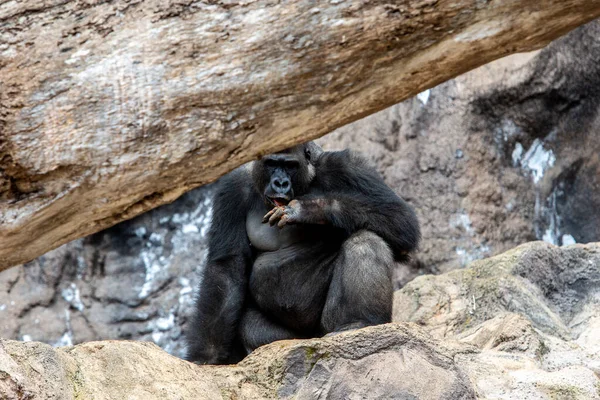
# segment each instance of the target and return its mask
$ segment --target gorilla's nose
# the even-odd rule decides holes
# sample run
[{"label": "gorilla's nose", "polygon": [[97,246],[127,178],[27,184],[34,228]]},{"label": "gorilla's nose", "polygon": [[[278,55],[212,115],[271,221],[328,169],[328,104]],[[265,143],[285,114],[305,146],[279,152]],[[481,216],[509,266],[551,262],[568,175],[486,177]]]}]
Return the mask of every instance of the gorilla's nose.
[{"label": "gorilla's nose", "polygon": [[288,195],[290,191],[291,187],[291,183],[288,177],[274,177],[271,183],[272,188],[277,194],[284,195]]}]

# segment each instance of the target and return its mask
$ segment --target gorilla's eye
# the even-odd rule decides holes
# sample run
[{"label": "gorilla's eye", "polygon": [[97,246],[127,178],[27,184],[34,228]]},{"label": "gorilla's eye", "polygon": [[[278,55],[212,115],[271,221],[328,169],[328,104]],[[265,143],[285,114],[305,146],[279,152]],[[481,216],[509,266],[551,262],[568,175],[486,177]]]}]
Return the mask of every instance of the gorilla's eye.
[{"label": "gorilla's eye", "polygon": [[305,149],[305,155],[308,161],[309,160],[310,162],[311,154],[311,153],[309,149],[307,149],[309,148]]},{"label": "gorilla's eye", "polygon": [[276,160],[268,159],[264,161],[264,165],[269,168],[274,168],[278,166],[279,164]]},{"label": "gorilla's eye", "polygon": [[296,170],[300,167],[300,163],[298,161],[294,160],[289,160],[284,163],[286,169],[292,170]]}]

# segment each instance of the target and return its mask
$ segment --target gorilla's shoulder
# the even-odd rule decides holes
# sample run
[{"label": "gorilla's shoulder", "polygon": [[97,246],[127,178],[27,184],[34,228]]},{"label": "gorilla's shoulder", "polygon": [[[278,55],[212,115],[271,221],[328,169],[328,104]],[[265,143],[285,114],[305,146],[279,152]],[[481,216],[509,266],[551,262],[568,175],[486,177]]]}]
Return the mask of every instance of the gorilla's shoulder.
[{"label": "gorilla's shoulder", "polygon": [[251,163],[247,163],[237,168],[220,178],[217,184],[217,197],[226,197],[230,199],[235,199],[238,201],[246,201],[252,195],[251,174]]},{"label": "gorilla's shoulder", "polygon": [[375,166],[360,153],[349,149],[339,151],[332,151],[324,152],[318,160],[317,167],[322,174],[324,171],[332,173],[350,172],[375,173]]},{"label": "gorilla's shoulder", "polygon": [[248,182],[251,176],[251,163],[248,163],[238,167],[225,175],[221,178],[220,178],[219,182],[224,182],[230,184],[236,182]]}]

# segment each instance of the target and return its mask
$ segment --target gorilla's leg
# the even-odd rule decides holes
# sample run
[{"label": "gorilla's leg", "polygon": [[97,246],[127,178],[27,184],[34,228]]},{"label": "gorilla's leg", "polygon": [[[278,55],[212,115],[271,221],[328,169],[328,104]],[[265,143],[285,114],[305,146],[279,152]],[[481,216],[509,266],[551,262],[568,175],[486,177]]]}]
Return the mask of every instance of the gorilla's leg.
[{"label": "gorilla's leg", "polygon": [[391,322],[393,295],[392,273],[393,269],[393,254],[386,242],[372,231],[360,230],[345,241],[335,262],[333,277],[321,319],[321,328],[326,333]]},{"label": "gorilla's leg", "polygon": [[282,326],[271,320],[256,308],[248,307],[245,312],[240,323],[240,336],[245,349],[248,353],[261,346],[279,340],[292,339],[301,337],[290,330]]}]

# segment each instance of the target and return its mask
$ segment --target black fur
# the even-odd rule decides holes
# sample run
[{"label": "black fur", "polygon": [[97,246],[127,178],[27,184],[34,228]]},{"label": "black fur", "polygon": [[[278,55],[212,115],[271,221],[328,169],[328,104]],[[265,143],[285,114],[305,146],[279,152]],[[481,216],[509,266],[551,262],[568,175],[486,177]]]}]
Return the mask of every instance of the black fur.
[{"label": "black fur", "polygon": [[[209,234],[209,255],[199,290],[195,313],[187,332],[188,350],[187,359],[199,363],[219,364],[237,362],[256,347],[276,340],[319,336],[336,331],[390,322],[392,309],[392,275],[393,261],[405,261],[408,254],[417,247],[420,237],[418,221],[412,209],[385,184],[377,172],[359,156],[348,151],[324,152],[312,142],[264,158],[253,163],[252,170],[242,167],[222,179],[214,200],[212,225]],[[283,228],[270,227],[269,223]]]}]

